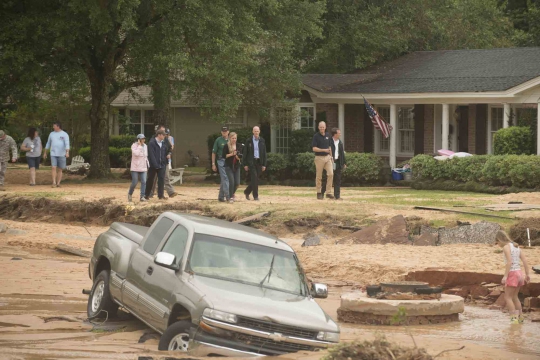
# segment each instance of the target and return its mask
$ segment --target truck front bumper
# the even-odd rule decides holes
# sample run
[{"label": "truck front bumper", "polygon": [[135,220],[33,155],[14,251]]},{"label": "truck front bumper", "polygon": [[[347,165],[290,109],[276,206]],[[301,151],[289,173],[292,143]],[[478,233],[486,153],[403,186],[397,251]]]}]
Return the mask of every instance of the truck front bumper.
[{"label": "truck front bumper", "polygon": [[193,337],[193,341],[190,347],[190,354],[197,356],[206,356],[217,355],[238,357],[269,356],[276,356],[301,351],[316,351],[335,344],[316,340],[283,336],[281,334],[269,333],[253,329],[242,327],[203,317]]}]

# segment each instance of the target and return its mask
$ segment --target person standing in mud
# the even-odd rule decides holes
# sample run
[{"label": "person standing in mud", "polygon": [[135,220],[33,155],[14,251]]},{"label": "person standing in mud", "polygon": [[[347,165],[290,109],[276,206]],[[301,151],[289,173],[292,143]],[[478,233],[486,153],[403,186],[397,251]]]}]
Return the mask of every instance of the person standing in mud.
[{"label": "person standing in mud", "polygon": [[[161,130],[165,131],[165,135],[164,143],[167,148],[167,153],[168,165],[165,171],[165,177],[164,181],[165,185],[165,190],[170,198],[172,198],[178,195],[170,181],[170,172],[172,153],[174,149],[174,140],[170,134],[170,130],[165,128],[166,127],[162,125],[156,126],[156,131]],[[153,197],[155,193],[157,183],[155,180],[152,186],[151,197]]]},{"label": "person standing in mud", "polygon": [[312,149],[315,154],[316,179],[317,199],[322,200],[324,199],[322,187],[323,183],[322,184],[323,171],[325,170],[327,175],[326,186],[326,197],[332,199],[335,197],[331,194],[333,181],[333,161],[331,145],[331,137],[326,131],[326,123],[322,120],[318,126],[319,131],[314,136],[312,142]]},{"label": "person standing in mud", "polygon": [[5,191],[4,184],[5,175],[7,168],[7,163],[10,159],[9,155],[10,149],[12,154],[11,159],[14,164],[17,160],[18,156],[17,145],[14,140],[11,136],[6,135],[4,131],[0,130],[0,191]]},{"label": "person standing in mud", "polygon": [[54,122],[53,127],[54,131],[50,133],[46,146],[43,152],[43,158],[47,160],[47,150],[50,149],[52,170],[52,181],[53,179],[52,187],[54,188],[59,187],[62,179],[62,173],[66,166],[67,158],[69,158],[70,143],[69,136],[66,132],[62,130],[61,122]]},{"label": "person standing in mud", "polygon": [[[501,282],[505,286],[504,295],[510,316],[510,324],[522,324],[524,320],[521,302],[518,297],[520,288],[530,281],[529,267],[526,259],[520,248],[512,242],[508,235],[503,231],[499,230],[496,235],[496,243],[502,248],[505,262],[505,272]],[[520,262],[523,262],[525,273],[525,277],[522,272]]]},{"label": "person standing in mud", "polygon": [[[167,167],[167,146],[164,144],[165,134],[164,130],[158,130],[155,137],[150,140],[148,147],[148,153],[149,167],[147,184],[153,184],[157,175],[157,182],[158,186],[157,190],[159,200],[166,200],[164,193],[164,187],[165,175]],[[152,187],[150,186],[146,188],[146,200],[149,200],[152,189]]]}]

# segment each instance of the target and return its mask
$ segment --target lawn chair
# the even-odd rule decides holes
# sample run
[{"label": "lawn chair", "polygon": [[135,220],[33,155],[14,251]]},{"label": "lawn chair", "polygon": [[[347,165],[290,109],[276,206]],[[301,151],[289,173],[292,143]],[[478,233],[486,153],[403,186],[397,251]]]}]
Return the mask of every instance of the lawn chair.
[{"label": "lawn chair", "polygon": [[67,166],[67,170],[71,171],[75,171],[84,166],[85,164],[84,158],[82,156],[78,155],[73,158],[72,157],[71,165]]},{"label": "lawn chair", "polygon": [[170,181],[171,185],[175,185],[179,181],[181,186],[183,183],[183,173],[185,168],[177,168],[175,169],[171,169],[169,173]]}]

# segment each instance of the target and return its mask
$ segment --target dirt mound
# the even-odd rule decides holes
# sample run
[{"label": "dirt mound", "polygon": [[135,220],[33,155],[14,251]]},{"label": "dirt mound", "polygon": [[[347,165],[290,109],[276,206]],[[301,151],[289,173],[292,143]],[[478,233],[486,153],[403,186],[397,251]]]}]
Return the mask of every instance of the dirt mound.
[{"label": "dirt mound", "polygon": [[136,207],[132,205],[126,205],[115,203],[109,198],[94,202],[57,200],[46,198],[34,198],[5,196],[0,199],[0,218],[12,220],[24,221],[28,220],[37,221],[45,221],[51,223],[60,223],[79,222],[100,225],[109,225],[116,221],[125,222],[149,227],[159,215],[166,211],[198,212],[204,214],[209,214],[215,217],[223,218],[222,215],[212,213],[209,208],[198,203],[191,203],[179,202],[150,206]]},{"label": "dirt mound", "polygon": [[381,220],[374,224],[356,232],[338,241],[337,244],[386,244],[390,243],[397,244],[411,244],[409,237],[409,233],[407,229],[407,224],[404,217],[402,215],[398,215],[389,219]]},{"label": "dirt mound", "polygon": [[409,348],[401,346],[395,343],[389,342],[386,338],[382,337],[372,341],[368,341],[339,345],[330,350],[328,355],[323,359],[328,360],[370,360],[374,359],[385,360],[394,360],[398,359],[403,360],[431,360],[435,358],[428,354],[424,348]]},{"label": "dirt mound", "polygon": [[521,245],[528,245],[527,228],[530,230],[531,245],[540,246],[540,218],[527,218],[522,220],[521,220],[510,228],[509,235],[512,239],[514,241]]}]

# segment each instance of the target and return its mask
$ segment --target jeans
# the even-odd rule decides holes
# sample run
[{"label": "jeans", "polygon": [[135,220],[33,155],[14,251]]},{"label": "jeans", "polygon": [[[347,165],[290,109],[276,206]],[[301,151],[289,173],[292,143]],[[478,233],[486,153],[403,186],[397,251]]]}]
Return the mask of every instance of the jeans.
[{"label": "jeans", "polygon": [[221,180],[219,193],[218,198],[220,200],[227,199],[228,201],[229,197],[229,179],[226,172],[225,167],[225,159],[220,159],[218,160],[217,161],[217,165],[220,177]]},{"label": "jeans", "polygon": [[236,170],[234,170],[230,167],[226,166],[225,168],[229,182],[229,198],[232,198],[240,184],[240,166],[239,168],[238,166]]},{"label": "jeans", "polygon": [[136,186],[140,178],[141,185],[140,190],[140,198],[143,198],[145,195],[146,184],[147,178],[147,172],[139,172],[131,171],[132,181],[128,194],[131,195],[133,194]]},{"label": "jeans", "polygon": [[[147,180],[148,184],[153,184],[154,180],[157,175],[158,191],[158,197],[160,198],[164,198],[164,181],[166,169],[166,167],[163,167],[158,169],[150,167],[148,171],[148,178]],[[145,190],[146,197],[149,198],[151,194],[152,190],[152,186],[148,186]]]}]

